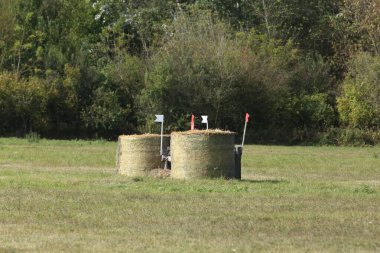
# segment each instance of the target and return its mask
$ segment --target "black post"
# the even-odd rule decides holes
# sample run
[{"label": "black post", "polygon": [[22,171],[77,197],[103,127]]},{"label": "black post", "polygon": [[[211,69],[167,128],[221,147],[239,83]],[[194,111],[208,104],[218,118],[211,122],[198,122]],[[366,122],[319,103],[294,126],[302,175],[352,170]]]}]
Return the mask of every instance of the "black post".
[{"label": "black post", "polygon": [[240,180],[241,180],[241,164],[242,150],[242,146],[240,145],[236,145],[235,148],[235,165],[234,178]]}]

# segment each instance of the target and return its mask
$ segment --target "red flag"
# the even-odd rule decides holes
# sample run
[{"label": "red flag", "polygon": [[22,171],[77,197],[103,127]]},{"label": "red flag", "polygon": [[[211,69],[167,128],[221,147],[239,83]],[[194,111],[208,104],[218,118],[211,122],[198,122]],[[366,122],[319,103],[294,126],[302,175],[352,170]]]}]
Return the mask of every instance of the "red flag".
[{"label": "red flag", "polygon": [[245,121],[248,122],[249,120],[250,115],[247,113],[246,112]]},{"label": "red flag", "polygon": [[191,130],[194,130],[194,118],[195,118],[193,114],[191,116]]}]

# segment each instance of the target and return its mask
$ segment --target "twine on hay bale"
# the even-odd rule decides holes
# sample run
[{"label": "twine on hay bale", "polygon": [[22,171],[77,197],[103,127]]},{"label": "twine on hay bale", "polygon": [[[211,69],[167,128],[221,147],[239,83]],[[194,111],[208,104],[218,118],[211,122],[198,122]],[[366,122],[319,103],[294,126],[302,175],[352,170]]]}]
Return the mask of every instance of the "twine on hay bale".
[{"label": "twine on hay bale", "polygon": [[180,132],[173,132],[171,135],[171,157],[172,165],[171,177],[179,179],[200,178],[217,178],[221,177],[228,178],[233,178],[234,175],[235,159],[234,149],[235,133],[227,131],[215,130],[192,130],[194,131]]},{"label": "twine on hay bale", "polygon": [[[119,174],[126,175],[131,177],[142,176],[148,176],[150,173],[150,171],[155,169],[160,168],[161,163],[160,150],[160,135],[152,134],[145,134],[143,135],[125,135],[119,136],[118,142],[117,155],[117,166]],[[163,138],[163,150],[166,150],[169,145],[170,141],[170,137],[166,134]]]}]

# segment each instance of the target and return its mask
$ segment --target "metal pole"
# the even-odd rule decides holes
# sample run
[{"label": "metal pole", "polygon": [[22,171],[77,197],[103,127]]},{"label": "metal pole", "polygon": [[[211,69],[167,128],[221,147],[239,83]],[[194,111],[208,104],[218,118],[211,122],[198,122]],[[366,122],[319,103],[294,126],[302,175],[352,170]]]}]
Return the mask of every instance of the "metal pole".
[{"label": "metal pole", "polygon": [[161,122],[161,137],[160,152],[161,157],[163,154],[163,122]]},{"label": "metal pole", "polygon": [[245,136],[246,135],[247,121],[245,121],[245,125],[244,130],[242,142],[242,148],[244,146]]}]

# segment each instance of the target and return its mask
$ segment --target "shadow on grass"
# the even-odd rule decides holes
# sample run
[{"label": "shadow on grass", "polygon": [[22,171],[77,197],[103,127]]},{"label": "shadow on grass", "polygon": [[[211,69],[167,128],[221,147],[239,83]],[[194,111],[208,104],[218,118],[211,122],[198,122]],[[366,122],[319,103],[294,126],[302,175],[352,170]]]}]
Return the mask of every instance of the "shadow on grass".
[{"label": "shadow on grass", "polygon": [[242,179],[239,181],[244,182],[258,184],[273,184],[290,183],[286,180],[278,179]]}]

